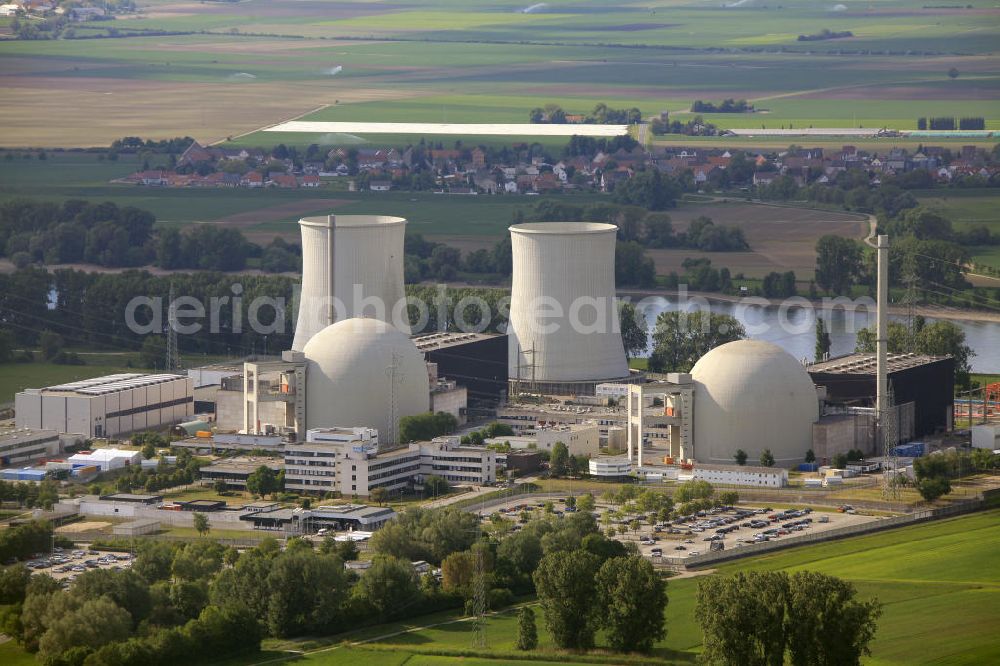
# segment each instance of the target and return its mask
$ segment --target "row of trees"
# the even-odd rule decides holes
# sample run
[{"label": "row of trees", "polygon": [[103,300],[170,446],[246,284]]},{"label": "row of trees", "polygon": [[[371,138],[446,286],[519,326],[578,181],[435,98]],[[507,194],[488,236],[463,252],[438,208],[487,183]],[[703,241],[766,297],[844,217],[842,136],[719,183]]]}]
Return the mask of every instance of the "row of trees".
[{"label": "row of trees", "polygon": [[[597,103],[592,112],[577,121],[587,124],[636,124],[642,121],[641,111],[636,107],[617,109],[609,107],[604,103]],[[570,122],[565,111],[558,104],[548,104],[543,107],[533,108],[529,113],[529,122],[534,123],[565,124]]]},{"label": "row of trees", "polygon": [[140,266],[149,263],[153,256],[153,225],[156,219],[150,212],[133,207],[121,208],[110,202],[95,204],[80,200],[68,200],[61,205],[27,200],[13,200],[0,204],[0,251],[19,267],[35,261],[51,264],[85,262],[109,267]]},{"label": "row of trees", "polygon": [[[958,387],[968,388],[970,383],[971,358],[976,353],[965,343],[966,337],[964,331],[951,321],[938,321],[928,324],[920,315],[914,317],[910,328],[900,322],[890,321],[887,328],[888,336],[887,346],[889,353],[912,353],[936,356],[951,356],[955,362],[955,382]],[[873,327],[859,330],[857,334],[855,352],[876,353],[876,334]]]},{"label": "row of trees", "polygon": [[934,453],[914,459],[913,466],[917,490],[925,500],[932,501],[951,492],[951,480],[973,473],[988,473],[994,471],[1000,463],[1000,457],[987,449],[975,449],[969,452],[954,451]]},{"label": "row of trees", "polygon": [[732,98],[727,98],[718,104],[696,100],[691,106],[691,112],[696,113],[745,113],[754,111],[753,105],[745,99],[736,100]]},{"label": "row of trees", "polygon": [[815,572],[801,571],[791,575],[785,572],[752,571],[738,573],[730,577],[705,577],[699,581],[695,611],[695,617],[702,628],[705,662],[749,666],[772,666],[790,662],[794,666],[816,666],[828,664],[847,666],[860,664],[862,656],[871,654],[869,646],[875,635],[882,607],[878,600],[859,601],[853,585],[835,577]]},{"label": "row of trees", "polygon": [[451,434],[458,427],[458,421],[454,415],[444,412],[433,413],[428,411],[427,413],[400,417],[399,422],[399,441],[405,443],[419,441],[427,441],[439,436]]},{"label": "row of trees", "polygon": [[247,241],[240,231],[209,225],[197,225],[183,232],[174,228],[154,230],[155,217],[148,211],[133,207],[120,207],[111,202],[96,204],[81,200],[67,200],[62,205],[28,200],[13,200],[0,205],[0,256],[7,256],[20,269],[34,263],[53,265],[83,262],[108,267],[139,267],[154,264],[165,269],[188,269],[222,271],[233,271],[245,269],[250,258],[260,258],[260,268],[268,273],[299,270],[301,263],[301,248],[277,238],[268,246],[262,247]]},{"label": "row of trees", "polygon": [[18,507],[33,508],[40,507],[48,509],[58,500],[58,484],[52,479],[46,479],[40,483],[28,482],[17,482],[0,480],[0,503],[7,502],[16,502]]},{"label": "row of trees", "polygon": [[50,524],[46,521],[30,521],[0,531],[0,562],[4,562],[12,558],[25,559],[37,552],[47,552],[51,549],[53,532]]}]

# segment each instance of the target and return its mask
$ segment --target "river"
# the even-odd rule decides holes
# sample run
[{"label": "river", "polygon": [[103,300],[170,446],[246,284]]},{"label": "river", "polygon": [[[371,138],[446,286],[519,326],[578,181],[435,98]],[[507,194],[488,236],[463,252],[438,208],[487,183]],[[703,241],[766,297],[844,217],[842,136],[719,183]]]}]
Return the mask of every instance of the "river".
[{"label": "river", "polygon": [[[746,327],[749,338],[769,341],[781,347],[797,358],[814,359],[815,339],[815,313],[812,307],[793,307],[783,308],[776,305],[757,305],[711,300],[708,305],[713,313],[735,316]],[[949,319],[966,333],[966,342],[975,353],[970,361],[973,372],[1000,373],[1000,322],[989,322]],[[828,312],[822,312],[831,338],[831,357],[854,352],[856,331],[875,324],[875,312],[862,309],[851,311],[832,307]],[[674,311],[678,309],[678,300],[659,297],[636,302],[638,309],[643,312],[652,333],[656,318],[662,311]],[[890,320],[905,321],[904,317],[890,315]],[[928,323],[935,321],[933,317],[925,317]]]}]

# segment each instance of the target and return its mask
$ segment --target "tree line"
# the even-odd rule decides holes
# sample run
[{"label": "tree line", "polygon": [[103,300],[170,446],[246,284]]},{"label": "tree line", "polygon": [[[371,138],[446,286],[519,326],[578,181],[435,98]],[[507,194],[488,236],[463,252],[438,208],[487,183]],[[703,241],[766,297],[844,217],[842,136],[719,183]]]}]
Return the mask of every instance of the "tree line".
[{"label": "tree line", "polygon": [[[585,115],[580,122],[584,124],[636,124],[642,121],[641,111],[636,107],[617,109],[609,107],[604,103],[598,103],[590,113]],[[565,124],[570,122],[565,111],[557,104],[550,104],[540,107],[536,107],[529,111],[529,123]]]},{"label": "tree line", "polygon": [[732,98],[727,98],[718,104],[696,100],[691,106],[691,112],[696,113],[745,113],[754,111],[754,106],[745,99],[736,100]]}]

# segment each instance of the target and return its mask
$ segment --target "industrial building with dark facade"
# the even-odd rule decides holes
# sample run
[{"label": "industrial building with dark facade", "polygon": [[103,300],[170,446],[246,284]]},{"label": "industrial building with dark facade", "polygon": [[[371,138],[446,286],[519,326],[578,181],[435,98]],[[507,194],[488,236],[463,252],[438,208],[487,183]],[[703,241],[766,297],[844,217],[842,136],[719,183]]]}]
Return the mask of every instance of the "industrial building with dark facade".
[{"label": "industrial building with dark facade", "polygon": [[[912,402],[912,409],[900,410],[902,414],[913,413],[913,437],[918,438],[949,430],[953,424],[955,362],[953,358],[904,353],[888,355],[887,363],[888,379],[895,405],[904,406]],[[825,388],[827,403],[847,406],[866,407],[874,406],[876,393],[876,354],[859,353],[835,358],[808,366],[807,370],[814,383]]]}]

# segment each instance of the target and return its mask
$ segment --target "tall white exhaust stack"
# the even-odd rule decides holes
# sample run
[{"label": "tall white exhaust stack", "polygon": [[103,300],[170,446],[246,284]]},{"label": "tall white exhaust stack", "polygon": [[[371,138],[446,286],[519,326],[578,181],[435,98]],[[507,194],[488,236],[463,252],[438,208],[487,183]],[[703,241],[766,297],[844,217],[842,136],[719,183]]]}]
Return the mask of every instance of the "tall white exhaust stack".
[{"label": "tall white exhaust stack", "polygon": [[876,402],[877,422],[880,428],[884,429],[888,418],[889,404],[887,372],[887,335],[889,275],[889,240],[887,235],[879,235],[877,239],[877,307],[876,340],[877,383],[876,390]]},{"label": "tall white exhaust stack", "polygon": [[300,220],[303,260],[303,273],[298,315],[292,349],[300,352],[314,335],[336,321],[353,318],[374,318],[393,324],[407,334],[410,330],[405,318],[403,274],[404,268],[404,242],[406,219],[398,217],[367,215],[305,217]]}]

